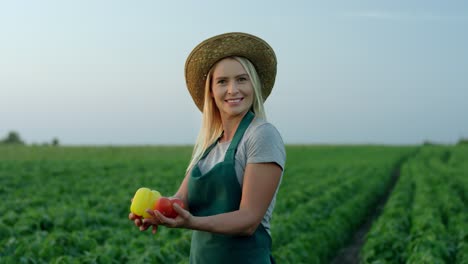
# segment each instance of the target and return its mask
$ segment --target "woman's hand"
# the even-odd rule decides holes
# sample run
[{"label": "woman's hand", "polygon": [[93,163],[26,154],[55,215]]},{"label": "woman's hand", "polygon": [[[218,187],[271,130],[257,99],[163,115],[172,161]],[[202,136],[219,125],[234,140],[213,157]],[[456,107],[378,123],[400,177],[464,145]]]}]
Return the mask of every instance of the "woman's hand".
[{"label": "woman's hand", "polygon": [[[153,219],[153,221],[144,221],[144,219],[140,216],[138,216],[132,213],[130,213],[128,217],[130,219],[129,220],[133,221],[135,225],[139,228],[140,231],[144,231],[148,229],[151,225],[152,227],[152,232],[154,235],[157,231],[159,223],[158,219]],[[131,200],[132,203],[133,199],[133,197]]]},{"label": "woman's hand", "polygon": [[140,231],[144,231],[148,229],[151,225],[152,227],[152,233],[154,234],[157,232],[158,226],[160,223],[158,219],[157,218],[145,219],[132,213],[129,214],[129,219],[133,221],[136,226],[140,228],[139,229]]},{"label": "woman's hand", "polygon": [[[194,229],[194,227],[195,217],[188,211],[184,209],[177,204],[173,204],[173,208],[178,214],[179,215],[175,218],[169,218],[165,216],[157,210],[147,210],[147,213],[158,219],[160,225],[163,225],[167,227],[174,228],[183,228]],[[147,219],[142,220],[146,222]]]}]

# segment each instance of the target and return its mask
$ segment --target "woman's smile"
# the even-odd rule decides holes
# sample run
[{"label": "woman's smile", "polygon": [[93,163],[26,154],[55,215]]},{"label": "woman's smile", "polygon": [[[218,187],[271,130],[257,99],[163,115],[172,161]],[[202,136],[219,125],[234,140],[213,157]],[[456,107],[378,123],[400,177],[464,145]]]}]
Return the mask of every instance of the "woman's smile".
[{"label": "woman's smile", "polygon": [[242,97],[243,98],[227,99],[224,101],[226,102],[231,106],[235,106],[239,105],[241,101],[243,101],[244,98]]}]

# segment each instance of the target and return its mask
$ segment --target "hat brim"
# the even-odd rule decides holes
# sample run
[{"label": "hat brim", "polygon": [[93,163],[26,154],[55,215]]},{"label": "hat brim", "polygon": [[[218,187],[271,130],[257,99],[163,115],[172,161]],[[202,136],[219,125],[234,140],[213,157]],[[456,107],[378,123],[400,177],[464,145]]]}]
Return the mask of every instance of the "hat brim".
[{"label": "hat brim", "polygon": [[255,36],[249,34],[237,32],[233,32],[215,36],[204,41],[195,47],[186,60],[185,71],[186,84],[192,98],[199,110],[203,112],[204,98],[204,91],[207,75],[211,68],[220,60],[227,57],[237,56],[247,58],[254,66],[259,76],[262,86],[262,96],[265,101],[270,94],[275,82],[277,67],[277,63],[276,56],[272,48],[263,40]]}]

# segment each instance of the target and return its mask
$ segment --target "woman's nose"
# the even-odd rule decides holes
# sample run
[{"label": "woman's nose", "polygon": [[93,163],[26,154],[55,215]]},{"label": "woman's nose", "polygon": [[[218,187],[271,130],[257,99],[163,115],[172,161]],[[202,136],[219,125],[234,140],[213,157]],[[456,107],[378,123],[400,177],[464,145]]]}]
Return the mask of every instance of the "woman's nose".
[{"label": "woman's nose", "polygon": [[228,86],[227,92],[229,93],[227,94],[236,94],[238,92],[238,88],[236,83],[235,82],[231,82]]}]

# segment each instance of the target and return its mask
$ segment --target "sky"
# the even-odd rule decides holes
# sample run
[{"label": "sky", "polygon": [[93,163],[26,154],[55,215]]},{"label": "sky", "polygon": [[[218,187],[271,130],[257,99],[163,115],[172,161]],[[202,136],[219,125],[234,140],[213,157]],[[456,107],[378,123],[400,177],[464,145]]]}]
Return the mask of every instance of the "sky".
[{"label": "sky", "polygon": [[193,48],[205,39],[224,32],[241,31],[259,36],[273,46],[278,60],[278,71],[274,88],[265,105],[268,119],[280,132],[286,144],[419,144],[428,141],[451,144],[468,135],[468,1],[258,1],[242,0],[223,3],[219,1],[168,1],[52,0],[34,1],[0,1],[0,139],[10,131],[17,131],[28,144],[40,144],[58,138],[62,145],[127,145],[194,144],[200,127],[201,114],[193,102],[185,86],[184,71],[185,60]]}]

